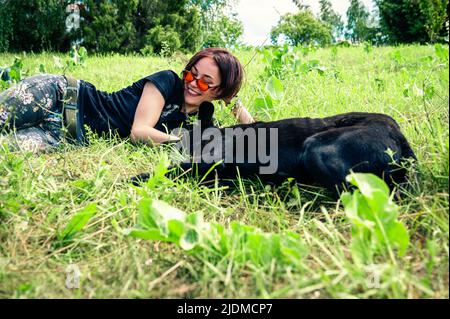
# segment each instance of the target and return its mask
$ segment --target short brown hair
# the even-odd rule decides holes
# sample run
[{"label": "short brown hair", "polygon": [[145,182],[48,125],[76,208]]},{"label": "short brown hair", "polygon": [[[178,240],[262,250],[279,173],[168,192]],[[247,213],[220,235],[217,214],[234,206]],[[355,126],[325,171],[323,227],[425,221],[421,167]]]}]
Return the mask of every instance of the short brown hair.
[{"label": "short brown hair", "polygon": [[208,57],[213,58],[217,65],[220,71],[221,83],[219,87],[220,93],[217,99],[231,100],[239,92],[243,80],[244,72],[243,68],[239,60],[227,50],[222,48],[206,48],[196,53],[187,64],[185,68],[186,70],[190,70],[197,62],[203,58]]}]

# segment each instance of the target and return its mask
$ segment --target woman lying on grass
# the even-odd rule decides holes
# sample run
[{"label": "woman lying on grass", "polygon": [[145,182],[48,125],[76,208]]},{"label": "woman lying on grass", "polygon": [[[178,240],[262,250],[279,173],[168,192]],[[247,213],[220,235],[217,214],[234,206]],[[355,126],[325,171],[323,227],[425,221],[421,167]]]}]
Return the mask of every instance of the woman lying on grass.
[{"label": "woman lying on grass", "polygon": [[[238,59],[225,49],[217,48],[208,48],[199,52],[192,57],[184,69],[182,79],[172,70],[161,71],[144,78],[117,92],[109,93],[97,90],[91,83],[61,75],[38,75],[27,78],[0,94],[0,128],[3,134],[14,132],[15,140],[21,148],[33,151],[47,150],[58,146],[64,138],[77,142],[85,142],[85,125],[98,135],[116,133],[121,137],[129,137],[134,141],[156,144],[168,141],[178,140],[179,136],[169,135],[172,130],[179,127],[189,128],[192,116],[197,115],[199,120],[208,123],[212,121],[214,107],[211,102],[215,100],[223,100],[228,104],[240,89],[243,76],[243,69]],[[253,119],[246,109],[240,104],[231,111],[240,123],[252,123]]]}]

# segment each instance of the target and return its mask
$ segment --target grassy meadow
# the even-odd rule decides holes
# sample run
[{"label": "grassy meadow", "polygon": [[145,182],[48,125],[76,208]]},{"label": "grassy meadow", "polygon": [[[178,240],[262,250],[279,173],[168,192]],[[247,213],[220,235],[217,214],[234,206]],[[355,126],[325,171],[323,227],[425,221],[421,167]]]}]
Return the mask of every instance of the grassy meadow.
[{"label": "grassy meadow", "polygon": [[[234,52],[246,67],[246,79],[239,97],[259,121],[295,117],[320,117],[353,111],[379,112],[388,114],[397,120],[418,158],[417,174],[409,188],[398,190],[399,221],[408,229],[410,242],[405,255],[377,253],[369,263],[359,263],[351,252],[352,226],[343,209],[342,204],[315,187],[284,185],[276,188],[253,181],[238,181],[236,189],[229,191],[198,185],[194,179],[168,179],[160,176],[138,189],[126,180],[140,172],[161,172],[162,159],[170,157],[170,151],[161,147],[154,148],[134,145],[127,140],[97,138],[87,147],[64,146],[56,152],[36,155],[0,147],[0,298],[449,298],[449,70],[448,53],[431,46],[370,47],[366,46],[340,47],[296,52],[300,72],[289,70],[289,65],[296,62],[286,57],[281,66],[270,65],[262,52],[240,51]],[[145,203],[145,199],[158,199],[186,213],[201,212],[205,220],[228,229],[234,220],[272,234],[295,233],[301,238],[300,253],[292,252],[296,259],[289,263],[270,258],[264,261],[237,258],[239,247],[218,258],[208,251],[192,253],[175,244],[134,238],[123,230],[135,226]],[[114,55],[86,57],[85,65],[62,70],[55,62],[54,55],[64,60],[66,55],[45,53],[41,54],[18,54],[30,76],[41,71],[58,74],[63,73],[91,82],[100,89],[112,92],[159,70],[170,69],[180,72],[190,56],[180,54],[170,58]],[[272,99],[267,107],[261,106],[261,100],[267,99],[266,82],[277,67],[283,71],[278,74],[282,85],[277,99]],[[80,212],[87,212],[94,206],[95,210],[82,229],[73,230],[68,238],[67,227]],[[226,108],[217,103],[216,118],[222,126],[234,124],[235,120]],[[0,54],[0,66],[13,64],[15,54]],[[70,285],[73,266],[81,271],[77,288]],[[259,249],[266,249],[261,240]]]}]

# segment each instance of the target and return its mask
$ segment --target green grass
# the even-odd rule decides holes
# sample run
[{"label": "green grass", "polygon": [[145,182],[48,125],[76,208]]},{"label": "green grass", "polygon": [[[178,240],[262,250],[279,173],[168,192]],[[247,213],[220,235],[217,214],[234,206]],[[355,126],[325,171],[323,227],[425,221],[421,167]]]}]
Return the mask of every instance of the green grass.
[{"label": "green grass", "polygon": [[[192,180],[162,180],[154,186],[140,190],[127,183],[128,178],[138,173],[153,170],[168,151],[162,148],[138,147],[127,141],[95,138],[89,147],[64,146],[59,152],[38,155],[0,150],[0,298],[73,298],[202,298],[448,298],[449,280],[449,123],[449,59],[439,59],[433,46],[375,47],[369,54],[361,47],[339,48],[336,55],[329,49],[321,49],[300,58],[305,61],[317,59],[327,69],[323,75],[315,71],[298,75],[286,74],[283,80],[284,97],[267,111],[254,107],[253,100],[265,94],[264,62],[261,55],[248,51],[235,52],[246,67],[246,81],[239,96],[260,121],[303,116],[318,117],[351,111],[383,112],[395,117],[419,158],[418,175],[409,189],[402,189],[397,203],[400,207],[399,219],[408,229],[411,241],[406,254],[395,260],[379,254],[370,265],[359,265],[351,256],[351,226],[340,204],[318,188],[284,186],[277,188],[246,181],[232,193],[199,186]],[[307,254],[292,265],[281,265],[275,260],[265,264],[239,263],[231,255],[221,259],[189,254],[174,244],[137,239],[123,235],[119,228],[135,227],[138,215],[138,206],[143,194],[162,200],[187,213],[202,211],[206,221],[229,226],[233,220],[274,233],[289,231],[299,234],[306,244]],[[180,72],[188,57],[180,55],[170,59],[152,57],[109,55],[88,57],[86,68],[76,67],[65,73],[93,83],[100,89],[108,91],[118,90],[156,71],[169,68]],[[92,203],[96,204],[96,212],[83,229],[66,241],[61,241],[61,234],[73,216]],[[30,75],[36,73],[41,62],[49,73],[62,73],[54,64],[52,54],[20,55]],[[79,289],[69,289],[65,286],[68,265],[77,265],[82,273]],[[217,105],[216,116],[222,126],[235,123],[228,111]],[[13,63],[14,55],[0,53],[0,66]]]}]

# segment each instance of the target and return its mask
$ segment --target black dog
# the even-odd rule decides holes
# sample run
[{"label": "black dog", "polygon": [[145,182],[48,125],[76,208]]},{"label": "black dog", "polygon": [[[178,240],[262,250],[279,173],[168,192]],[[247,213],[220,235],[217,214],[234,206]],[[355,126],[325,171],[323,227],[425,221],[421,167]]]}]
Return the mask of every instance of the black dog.
[{"label": "black dog", "polygon": [[[193,168],[201,176],[214,170],[220,179],[235,179],[238,173],[243,179],[258,175],[262,181],[278,184],[290,177],[303,184],[318,184],[334,191],[339,190],[345,184],[345,178],[351,171],[358,172],[372,173],[384,179],[391,188],[396,183],[405,182],[407,172],[402,162],[408,159],[416,160],[414,153],[395,120],[384,114],[354,112],[323,118],[295,118],[269,122],[261,122],[218,129],[211,131],[211,126],[202,127],[203,138],[195,134],[195,129],[190,131],[184,139],[189,141],[183,145],[188,151],[191,160],[177,165],[183,172]],[[133,184],[148,180],[149,174],[145,173],[133,178]],[[274,152],[271,156],[254,156],[256,155]],[[272,158],[277,163],[268,163],[267,158]],[[214,174],[210,174],[213,179]]]}]

